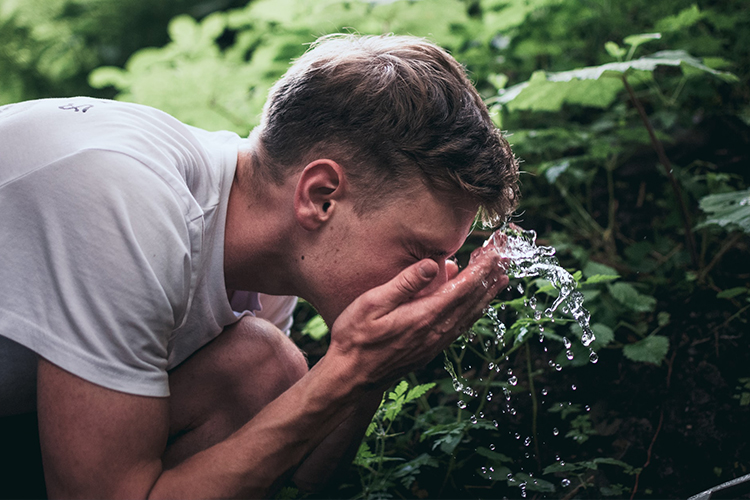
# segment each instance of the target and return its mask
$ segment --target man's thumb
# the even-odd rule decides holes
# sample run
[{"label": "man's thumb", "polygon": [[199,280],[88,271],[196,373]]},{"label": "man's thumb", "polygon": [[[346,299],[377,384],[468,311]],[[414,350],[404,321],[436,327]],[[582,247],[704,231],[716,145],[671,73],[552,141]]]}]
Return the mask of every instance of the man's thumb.
[{"label": "man's thumb", "polygon": [[385,301],[390,303],[393,307],[409,300],[428,286],[435,278],[439,271],[439,265],[433,260],[425,259],[407,268],[398,275],[390,282],[386,284],[384,288],[387,289]]}]

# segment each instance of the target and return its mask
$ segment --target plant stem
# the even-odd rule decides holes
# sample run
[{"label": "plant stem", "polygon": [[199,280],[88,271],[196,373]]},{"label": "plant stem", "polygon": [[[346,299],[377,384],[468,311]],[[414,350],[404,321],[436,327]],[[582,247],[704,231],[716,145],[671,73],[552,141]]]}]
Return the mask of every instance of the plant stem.
[{"label": "plant stem", "polygon": [[676,197],[678,204],[685,232],[686,246],[689,252],[693,267],[697,269],[699,265],[698,255],[696,251],[695,237],[692,231],[689,215],[682,194],[679,184],[673,175],[673,169],[671,163],[666,155],[664,148],[661,142],[657,137],[654,129],[640,101],[638,100],[632,87],[627,80],[627,77],[623,74],[622,80],[627,92],[648,132],[653,147],[657,154],[659,161],[662,165]]},{"label": "plant stem", "polygon": [[528,340],[525,344],[529,390],[532,402],[532,436],[538,469],[541,470],[541,459],[538,441],[537,429],[538,403],[534,383],[534,377],[531,362],[531,352]]}]

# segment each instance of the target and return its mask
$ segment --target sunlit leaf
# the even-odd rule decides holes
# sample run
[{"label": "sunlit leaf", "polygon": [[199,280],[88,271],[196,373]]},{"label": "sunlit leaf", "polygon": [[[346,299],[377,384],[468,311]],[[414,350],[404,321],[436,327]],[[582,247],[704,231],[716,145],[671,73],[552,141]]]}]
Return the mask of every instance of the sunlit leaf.
[{"label": "sunlit leaf", "polygon": [[307,323],[303,328],[301,332],[302,334],[310,336],[314,340],[319,340],[323,338],[329,331],[328,327],[323,319],[319,314],[310,319]]},{"label": "sunlit leaf", "polygon": [[730,228],[738,228],[746,233],[750,233],[750,189],[739,191],[709,195],[702,198],[699,203],[701,209],[709,215],[708,219],[698,226],[701,227],[712,224]]},{"label": "sunlit leaf", "polygon": [[[536,71],[529,81],[521,83],[500,91],[495,101],[506,106],[509,110],[520,109],[527,109],[539,111],[558,111],[565,103],[592,107],[605,108],[612,104],[623,87],[619,79],[626,75],[636,74],[644,75],[654,71],[658,66],[667,66],[678,67],[687,75],[706,73],[730,83],[737,82],[739,77],[731,73],[716,70],[705,65],[698,59],[683,51],[663,51],[633,60],[622,62],[618,62],[555,73],[547,73],[543,71]],[[604,77],[616,77],[611,79],[601,79]]]},{"label": "sunlit leaf", "polygon": [[429,383],[425,384],[418,385],[410,389],[406,395],[405,402],[410,402],[424,395],[437,384],[433,383]]}]

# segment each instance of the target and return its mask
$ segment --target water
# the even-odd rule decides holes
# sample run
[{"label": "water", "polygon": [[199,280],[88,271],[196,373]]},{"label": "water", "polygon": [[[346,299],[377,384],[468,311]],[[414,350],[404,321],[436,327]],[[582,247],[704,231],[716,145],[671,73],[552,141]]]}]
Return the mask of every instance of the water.
[{"label": "water", "polygon": [[[596,338],[590,326],[590,314],[583,306],[584,299],[582,293],[576,290],[577,284],[572,275],[560,266],[554,255],[556,250],[551,246],[536,246],[536,233],[532,230],[522,230],[505,227],[493,233],[483,245],[494,245],[501,249],[501,254],[509,260],[507,275],[512,278],[538,277],[546,280],[559,292],[557,297],[549,307],[544,310],[544,316],[552,318],[554,312],[562,305],[561,311],[570,314],[582,329],[581,343],[588,348]],[[534,309],[537,301],[536,297],[531,297],[528,302],[528,306]],[[524,293],[524,287],[520,283],[517,288],[520,293]],[[570,349],[570,340],[564,339],[566,349]],[[535,319],[541,319],[541,314],[535,315]]]},{"label": "water", "polygon": [[[580,343],[589,349],[589,361],[596,364],[598,357],[591,347],[596,337],[590,325],[590,314],[583,306],[584,297],[577,289],[577,282],[570,273],[560,266],[554,255],[555,249],[548,246],[536,246],[536,232],[506,227],[492,234],[484,245],[495,245],[508,260],[506,272],[511,279],[530,278],[538,277],[547,281],[558,291],[558,295],[548,307],[538,310],[539,298],[533,295],[524,300],[524,306],[529,309],[528,318],[533,318],[535,325],[539,330],[539,341],[544,342],[544,321],[555,322],[556,311],[573,318],[581,329]],[[498,317],[498,310],[505,310],[505,304],[488,308],[486,312],[495,339],[485,340],[481,343],[485,353],[489,354],[493,344],[500,350],[513,347],[527,339],[526,334],[531,331],[523,325],[517,339],[506,346],[506,327]],[[456,391],[470,397],[481,396],[482,392],[469,387],[468,381],[458,375],[446,352],[445,367],[453,381],[453,386]],[[515,415],[516,411],[511,405],[511,390],[518,386],[518,378],[509,368],[502,390],[505,401],[503,413]],[[514,485],[520,488],[522,497],[526,497],[527,482],[509,473],[508,486]],[[572,338],[562,337],[564,355],[569,361],[574,359]],[[486,366],[491,372],[500,373],[502,361],[496,358]],[[533,443],[531,435],[522,439],[521,433],[515,433],[514,437],[523,443],[524,448],[530,449]],[[463,351],[475,336],[471,333],[464,337],[460,347]],[[485,415],[478,411],[469,417],[470,422],[475,423]],[[527,292],[524,283],[517,283],[514,288],[522,295]],[[549,359],[549,366],[556,371],[562,371],[562,365]],[[559,484],[564,488],[570,485],[570,479],[564,478]],[[468,403],[461,399],[458,404],[459,408],[467,409]],[[556,427],[552,429],[552,436],[560,436],[560,430]],[[486,401],[492,401],[492,392],[486,391]],[[541,396],[548,396],[548,388],[541,388]],[[523,455],[528,459],[532,457],[531,450]],[[498,421],[492,420],[494,426],[498,429]],[[572,384],[571,389],[576,392],[577,386]],[[563,464],[558,454],[555,459]],[[585,410],[590,412],[590,406],[586,405]],[[495,450],[494,443],[489,449]],[[507,352],[504,359],[508,361]],[[476,399],[472,406],[478,403]]]}]

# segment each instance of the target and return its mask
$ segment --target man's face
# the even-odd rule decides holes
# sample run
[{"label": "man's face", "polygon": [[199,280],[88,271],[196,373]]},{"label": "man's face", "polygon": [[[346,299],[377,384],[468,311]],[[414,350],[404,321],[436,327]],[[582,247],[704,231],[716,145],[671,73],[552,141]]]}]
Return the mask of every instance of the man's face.
[{"label": "man's face", "polygon": [[400,196],[383,207],[361,216],[355,215],[352,205],[344,204],[325,230],[320,251],[314,253],[306,264],[317,274],[314,296],[310,300],[327,322],[332,323],[342,310],[361,294],[390,280],[408,266],[426,258],[435,260],[441,266],[438,278],[420,294],[428,293],[448,280],[448,272],[445,261],[453,256],[462,245],[469,233],[477,211],[477,205],[467,203],[457,205],[423,187]]}]

